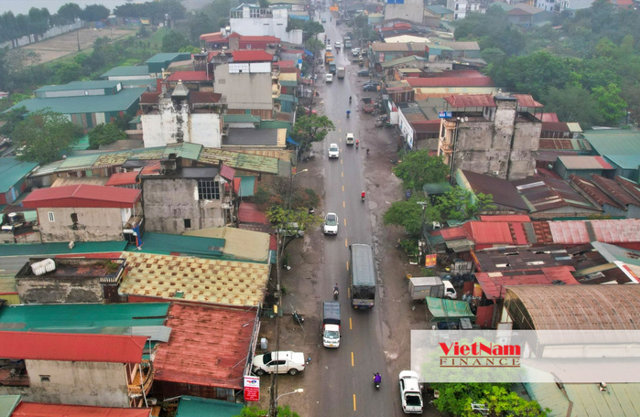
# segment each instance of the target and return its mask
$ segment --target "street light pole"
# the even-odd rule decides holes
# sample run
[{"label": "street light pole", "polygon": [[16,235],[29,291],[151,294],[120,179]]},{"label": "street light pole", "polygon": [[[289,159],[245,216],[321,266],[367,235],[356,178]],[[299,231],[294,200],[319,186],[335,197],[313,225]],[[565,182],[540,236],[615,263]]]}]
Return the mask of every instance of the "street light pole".
[{"label": "street light pole", "polygon": [[277,417],[277,407],[278,401],[280,398],[285,396],[288,395],[296,393],[301,393],[305,391],[303,390],[305,389],[301,388],[296,389],[296,390],[282,394],[277,396],[275,400],[275,412],[274,417]]}]

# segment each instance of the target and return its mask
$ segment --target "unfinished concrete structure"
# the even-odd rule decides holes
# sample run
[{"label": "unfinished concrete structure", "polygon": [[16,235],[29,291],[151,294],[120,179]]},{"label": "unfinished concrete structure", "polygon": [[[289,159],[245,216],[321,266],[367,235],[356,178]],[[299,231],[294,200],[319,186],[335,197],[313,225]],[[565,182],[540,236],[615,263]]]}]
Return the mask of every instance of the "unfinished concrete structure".
[{"label": "unfinished concrete structure", "polygon": [[179,159],[172,158],[162,161],[162,169],[158,175],[142,175],[142,181],[145,211],[147,215],[145,229],[151,231],[175,234],[180,234],[186,231],[195,230],[210,227],[219,227],[230,223],[233,215],[232,192],[224,186],[228,182],[221,176],[218,167],[181,167]]},{"label": "unfinished concrete structure", "polygon": [[424,2],[421,0],[406,0],[402,1],[387,1],[385,5],[384,14],[384,20],[402,19],[421,24],[423,22],[424,10]]},{"label": "unfinished concrete structure", "polygon": [[521,179],[534,174],[535,162],[534,154],[538,149],[542,123],[536,116],[536,112],[541,112],[542,105],[534,100],[528,95],[460,95],[447,97],[445,109],[441,114],[441,123],[438,150],[438,155],[443,156],[446,164],[450,166],[452,174],[457,168],[483,174],[487,174],[508,180]]},{"label": "unfinished concrete structure", "polygon": [[222,103],[227,104],[228,114],[244,114],[248,113],[266,119],[273,119],[272,83],[271,62],[244,62],[218,65],[214,71],[214,91],[222,95]]},{"label": "unfinished concrete structure", "polygon": [[169,94],[163,85],[162,92],[144,93],[141,98],[140,105],[142,112],[141,118],[144,147],[154,147],[183,142],[199,144],[209,147],[220,148],[222,126],[221,115],[223,107],[219,104],[220,94],[203,91],[190,91],[181,80]]},{"label": "unfinished concrete structure", "polygon": [[37,266],[46,258],[30,258],[14,277],[20,301],[25,304],[92,303],[119,302],[118,287],[124,273],[125,259],[56,258],[49,260],[55,269],[43,273],[39,273]]}]

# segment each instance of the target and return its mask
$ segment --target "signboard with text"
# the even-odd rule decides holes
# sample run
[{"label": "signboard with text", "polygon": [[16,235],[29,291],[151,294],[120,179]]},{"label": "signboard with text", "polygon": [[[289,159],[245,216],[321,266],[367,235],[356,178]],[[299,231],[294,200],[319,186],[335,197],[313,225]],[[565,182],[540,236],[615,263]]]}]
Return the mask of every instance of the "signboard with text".
[{"label": "signboard with text", "polygon": [[441,111],[440,113],[439,111],[438,117],[442,119],[448,119],[452,118],[452,112],[445,111]]},{"label": "signboard with text", "polygon": [[244,401],[259,401],[260,397],[260,378],[253,376],[244,376]]}]

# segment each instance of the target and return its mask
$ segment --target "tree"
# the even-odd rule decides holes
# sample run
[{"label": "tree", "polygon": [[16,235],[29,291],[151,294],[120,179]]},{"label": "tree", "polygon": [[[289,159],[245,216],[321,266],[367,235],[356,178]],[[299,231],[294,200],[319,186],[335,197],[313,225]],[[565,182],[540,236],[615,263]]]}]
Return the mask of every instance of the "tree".
[{"label": "tree", "polygon": [[418,198],[413,197],[407,201],[397,201],[393,203],[385,213],[383,217],[383,221],[385,225],[393,224],[404,227],[406,233],[411,236],[419,236],[421,232],[421,228],[423,223],[423,212],[422,208],[418,203]]},{"label": "tree", "polygon": [[210,32],[213,26],[211,19],[205,13],[201,12],[198,12],[190,14],[188,23],[191,42],[195,44],[199,43],[200,36],[201,34]]},{"label": "tree", "polygon": [[82,11],[81,18],[86,21],[100,21],[108,18],[109,14],[110,14],[110,10],[104,6],[95,4],[86,6],[84,10]]},{"label": "tree", "polygon": [[90,131],[88,135],[89,139],[90,149],[98,149],[100,145],[104,145],[112,143],[118,140],[126,139],[127,137],[126,133],[120,129],[113,123],[109,123],[105,124],[100,124]]},{"label": "tree", "polygon": [[80,17],[82,13],[82,10],[78,4],[74,3],[66,3],[58,9],[57,14],[62,23],[74,23],[75,19]]},{"label": "tree", "polygon": [[[246,406],[241,410],[241,414],[234,417],[266,417],[269,415],[269,411],[260,409],[255,406]],[[299,415],[291,410],[289,406],[282,407],[278,406],[277,415],[280,417],[300,417]]]},{"label": "tree", "polygon": [[59,113],[42,110],[30,114],[23,121],[19,122],[14,130],[12,138],[18,149],[23,147],[22,154],[19,159],[26,161],[33,161],[43,164],[59,159],[62,155],[75,141],[82,133],[82,129],[68,120],[67,117]]},{"label": "tree", "polygon": [[562,88],[558,88],[552,87],[542,99],[545,104],[545,111],[556,112],[560,120],[573,121],[577,122],[581,125],[583,129],[588,129],[593,125],[599,123],[600,117],[597,103],[590,93],[578,83],[570,83]]},{"label": "tree", "polygon": [[542,410],[539,404],[535,401],[531,401],[521,398],[515,392],[509,391],[509,384],[471,383],[439,383],[432,384],[432,388],[440,392],[439,398],[434,400],[434,404],[439,411],[452,414],[455,416],[474,417],[478,415],[471,407],[471,403],[482,404],[489,410],[490,415],[498,417],[516,416],[523,417],[545,417],[549,410]]},{"label": "tree", "polygon": [[601,120],[607,124],[614,125],[619,123],[626,114],[627,104],[621,96],[621,90],[615,83],[610,83],[605,86],[600,86],[593,88],[593,95],[599,107]]},{"label": "tree", "polygon": [[172,30],[163,36],[162,41],[162,52],[176,52],[190,44],[189,40],[182,34],[178,32]]},{"label": "tree", "polygon": [[24,120],[24,116],[27,112],[24,107],[19,107],[3,113],[0,113],[0,120],[4,121],[4,124],[0,128],[0,134],[5,136],[12,137],[13,132],[17,125],[23,120]]},{"label": "tree", "polygon": [[397,165],[393,170],[394,174],[404,182],[405,188],[416,190],[422,190],[423,185],[429,183],[445,182],[449,170],[449,166],[445,165],[441,157],[430,156],[428,150],[424,149],[408,153],[402,162]]},{"label": "tree", "polygon": [[296,122],[292,129],[292,137],[300,144],[299,151],[301,153],[310,149],[312,143],[324,140],[329,131],[335,130],[335,126],[331,120],[326,116],[311,115],[303,115],[297,118]]},{"label": "tree", "polygon": [[482,211],[495,209],[492,196],[479,193],[475,193],[457,186],[447,192],[434,198],[433,203],[426,207],[427,217],[429,221],[443,222],[448,220],[465,221],[474,217]]}]

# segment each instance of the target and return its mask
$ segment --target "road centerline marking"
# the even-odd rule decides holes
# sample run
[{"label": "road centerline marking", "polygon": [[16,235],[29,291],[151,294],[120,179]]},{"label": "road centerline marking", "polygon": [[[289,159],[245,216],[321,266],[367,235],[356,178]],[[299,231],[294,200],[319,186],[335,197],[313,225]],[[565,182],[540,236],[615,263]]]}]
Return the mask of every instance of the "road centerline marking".
[{"label": "road centerline marking", "polygon": [[352,367],[356,366],[354,364],[354,354],[352,350],[351,355],[351,365]]}]

